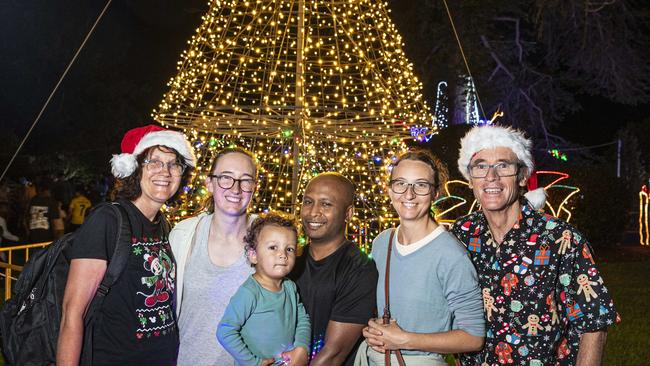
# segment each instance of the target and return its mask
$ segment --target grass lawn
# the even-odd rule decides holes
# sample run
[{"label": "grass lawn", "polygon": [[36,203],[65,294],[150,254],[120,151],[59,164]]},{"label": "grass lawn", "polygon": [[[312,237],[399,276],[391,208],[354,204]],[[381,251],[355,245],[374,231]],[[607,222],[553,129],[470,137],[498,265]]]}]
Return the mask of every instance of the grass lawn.
[{"label": "grass lawn", "polygon": [[599,267],[618,311],[622,319],[621,323],[609,329],[603,365],[611,366],[620,365],[633,366],[650,365],[650,359],[650,317],[648,313],[650,309],[650,248],[643,249],[636,247],[620,248],[616,251],[612,250],[603,251],[595,250],[598,258]]}]

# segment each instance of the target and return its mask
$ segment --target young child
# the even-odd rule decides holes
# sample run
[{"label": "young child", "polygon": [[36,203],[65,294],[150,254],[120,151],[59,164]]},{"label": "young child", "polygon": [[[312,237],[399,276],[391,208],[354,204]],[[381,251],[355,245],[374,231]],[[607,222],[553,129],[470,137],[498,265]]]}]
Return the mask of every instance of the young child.
[{"label": "young child", "polygon": [[295,263],[297,246],[297,228],[292,218],[278,213],[269,213],[258,217],[251,225],[244,240],[246,244],[246,252],[250,262],[255,268],[255,273],[245,281],[231,299],[217,328],[217,338],[224,348],[234,357],[236,365],[246,366],[253,365],[307,365],[311,331],[309,318],[302,304],[299,300],[295,283],[285,277],[292,269]]}]

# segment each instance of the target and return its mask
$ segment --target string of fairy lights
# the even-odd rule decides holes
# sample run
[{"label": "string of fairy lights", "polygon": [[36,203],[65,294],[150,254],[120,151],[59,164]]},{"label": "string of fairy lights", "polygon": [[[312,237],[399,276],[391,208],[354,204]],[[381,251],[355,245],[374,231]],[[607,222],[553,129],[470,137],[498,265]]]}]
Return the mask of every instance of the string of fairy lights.
[{"label": "string of fairy lights", "polygon": [[219,1],[214,0],[178,63],[178,74],[169,81],[169,90],[153,113],[154,119],[166,126],[182,129],[194,145],[198,159],[198,169],[189,186],[185,187],[186,200],[174,211],[177,217],[193,214],[207,193],[203,184],[210,161],[218,150],[231,145],[247,148],[255,153],[262,164],[259,189],[252,205],[253,212],[270,209],[295,212],[297,200],[309,179],[320,172],[338,171],[355,182],[357,194],[355,219],[348,228],[351,236],[364,241],[378,233],[393,218],[383,187],[389,162],[406,148],[403,140],[409,138],[409,127],[427,124],[431,134],[437,130],[421,93],[422,87],[402,49],[402,40],[391,20],[385,2],[381,0],[340,1],[308,0],[242,0]]},{"label": "string of fairy lights", "polygon": [[639,193],[639,217],[638,221],[639,233],[639,243],[643,246],[650,246],[650,228],[648,214],[650,202],[647,185],[643,185]]}]

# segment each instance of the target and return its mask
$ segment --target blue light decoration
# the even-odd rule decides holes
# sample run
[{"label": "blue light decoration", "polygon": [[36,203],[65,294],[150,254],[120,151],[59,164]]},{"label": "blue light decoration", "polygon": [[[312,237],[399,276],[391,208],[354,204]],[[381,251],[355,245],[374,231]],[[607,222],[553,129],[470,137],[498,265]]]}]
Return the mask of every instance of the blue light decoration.
[{"label": "blue light decoration", "polygon": [[425,126],[415,126],[415,125],[410,127],[410,135],[415,138],[414,139],[415,141],[422,142],[428,142],[432,136],[432,134],[429,134],[429,128]]},{"label": "blue light decoration", "polygon": [[422,142],[428,142],[435,133],[430,131],[436,131],[436,126],[439,128],[443,128],[448,126],[448,114],[449,110],[448,105],[447,87],[448,85],[446,81],[442,81],[438,83],[434,112],[431,122],[431,129],[427,126],[414,125],[410,127],[410,134],[414,139],[415,141]]},{"label": "blue light decoration", "polygon": [[449,112],[448,101],[447,89],[448,85],[446,81],[442,81],[438,83],[437,87],[436,104],[435,102],[434,114],[432,123],[436,125],[441,128],[448,127],[449,121],[448,116]]}]

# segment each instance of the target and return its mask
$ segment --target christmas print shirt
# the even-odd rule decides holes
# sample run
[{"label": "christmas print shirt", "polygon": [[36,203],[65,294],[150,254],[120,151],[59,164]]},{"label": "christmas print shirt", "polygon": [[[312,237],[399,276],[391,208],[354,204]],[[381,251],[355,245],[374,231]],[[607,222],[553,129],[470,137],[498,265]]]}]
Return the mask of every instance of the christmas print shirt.
[{"label": "christmas print shirt", "polygon": [[591,247],[585,237],[569,224],[557,218],[535,211],[527,204],[523,204],[518,221],[505,236],[500,246],[494,241],[484,214],[478,211],[457,220],[451,229],[461,242],[466,245],[477,270],[482,291],[484,308],[488,326],[485,347],[481,352],[464,356],[463,364],[474,365],[498,365],[505,364],[539,366],[576,364],[580,334],[600,330],[620,321],[602,277],[593,260]]},{"label": "christmas print shirt", "polygon": [[[165,218],[159,213],[152,223],[128,200],[117,201],[126,209],[131,229],[131,238],[127,239],[130,250],[129,258],[125,270],[106,296],[93,331],[93,365],[172,365],[176,363],[178,347],[178,332],[173,305],[175,290],[176,265],[162,220]],[[120,230],[115,212],[108,207],[98,207],[88,218],[76,234],[69,256],[72,259],[92,258],[110,261],[115,249],[117,234]],[[128,244],[120,239],[120,245]]]}]

